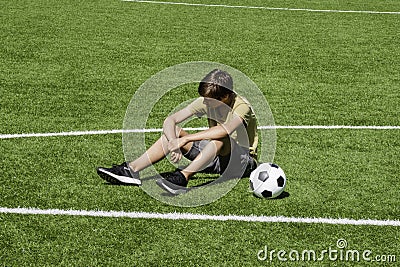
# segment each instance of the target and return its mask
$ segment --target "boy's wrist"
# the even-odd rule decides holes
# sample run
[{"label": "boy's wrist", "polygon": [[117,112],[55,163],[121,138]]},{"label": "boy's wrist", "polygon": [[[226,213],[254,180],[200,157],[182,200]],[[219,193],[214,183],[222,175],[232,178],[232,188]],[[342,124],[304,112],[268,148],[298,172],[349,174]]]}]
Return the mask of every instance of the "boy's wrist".
[{"label": "boy's wrist", "polygon": [[187,136],[182,136],[184,137],[181,137],[183,141],[184,145],[185,144],[189,142]]},{"label": "boy's wrist", "polygon": [[190,142],[191,140],[190,139],[190,135],[186,135],[180,138],[184,139],[183,140],[183,143],[186,144]]}]

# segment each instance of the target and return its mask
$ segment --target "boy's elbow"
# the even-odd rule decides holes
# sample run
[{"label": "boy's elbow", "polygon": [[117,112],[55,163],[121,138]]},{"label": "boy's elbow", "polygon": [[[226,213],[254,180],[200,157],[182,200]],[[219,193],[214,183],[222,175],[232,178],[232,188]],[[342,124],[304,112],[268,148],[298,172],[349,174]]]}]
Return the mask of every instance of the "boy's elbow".
[{"label": "boy's elbow", "polygon": [[166,118],[163,123],[163,126],[167,126],[173,124],[174,122],[174,121],[170,116]]}]

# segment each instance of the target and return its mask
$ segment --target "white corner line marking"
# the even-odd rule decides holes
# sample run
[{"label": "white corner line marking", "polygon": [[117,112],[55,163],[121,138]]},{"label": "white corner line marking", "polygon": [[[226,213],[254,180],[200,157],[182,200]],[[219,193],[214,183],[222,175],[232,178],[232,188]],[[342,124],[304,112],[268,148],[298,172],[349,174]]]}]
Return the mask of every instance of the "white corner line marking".
[{"label": "white corner line marking", "polygon": [[[160,128],[154,128],[150,129],[124,129],[102,130],[73,131],[67,132],[59,132],[37,133],[27,133],[5,134],[0,134],[0,139],[30,138],[35,137],[58,137],[73,136],[96,135],[116,134],[131,133],[146,133],[161,132],[164,130]],[[338,129],[361,130],[400,130],[400,126],[358,126],[336,125],[297,125],[289,126],[259,126],[258,128],[259,130],[282,129],[292,129],[303,130],[312,129],[333,130]],[[206,127],[200,127],[196,128],[183,128],[187,131],[199,131],[207,129]]]},{"label": "white corner line marking", "polygon": [[298,11],[315,12],[338,13],[353,13],[376,14],[389,14],[400,15],[400,12],[394,11],[378,11],[356,10],[326,10],[320,9],[298,8],[291,8],[275,7],[253,6],[230,5],[218,4],[204,4],[198,3],[176,2],[161,1],[139,0],[120,0],[124,2],[148,3],[153,4],[176,5],[190,6],[207,7],[215,7],[232,8],[255,9],[273,10],[282,11]]},{"label": "white corner line marking", "polygon": [[345,218],[340,218],[336,219],[332,218],[303,218],[279,216],[260,216],[252,215],[248,216],[242,215],[211,215],[203,214],[181,213],[163,213],[141,212],[108,211],[80,210],[43,209],[31,208],[12,208],[0,207],[0,213],[7,214],[38,215],[55,215],[78,216],[113,218],[147,219],[178,220],[196,220],[219,221],[232,221],[249,222],[272,223],[301,223],[312,224],[312,223],[340,225],[355,225],[378,226],[400,226],[400,221],[396,220],[349,219]]}]

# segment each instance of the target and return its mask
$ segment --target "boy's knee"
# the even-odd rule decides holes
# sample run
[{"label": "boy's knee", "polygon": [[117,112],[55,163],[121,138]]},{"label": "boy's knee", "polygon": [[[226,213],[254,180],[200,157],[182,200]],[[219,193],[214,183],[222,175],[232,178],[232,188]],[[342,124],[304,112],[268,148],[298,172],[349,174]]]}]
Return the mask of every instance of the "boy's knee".
[{"label": "boy's knee", "polygon": [[201,152],[206,151],[212,151],[217,154],[218,154],[221,149],[223,146],[223,142],[219,140],[204,140],[200,142],[205,142],[201,145],[202,147]]},{"label": "boy's knee", "polygon": [[215,147],[217,151],[221,150],[222,146],[223,148],[224,142],[221,140],[211,140],[210,143],[212,143]]},{"label": "boy's knee", "polygon": [[168,150],[168,138],[164,135],[166,134],[162,134],[160,139],[159,139],[161,142],[162,148],[165,154]]},{"label": "boy's knee", "polygon": [[231,151],[231,146],[229,138],[224,138],[220,139],[212,140],[216,146],[218,155],[224,156],[228,155]]},{"label": "boy's knee", "polygon": [[175,126],[175,133],[177,137],[182,137],[186,135],[188,135],[188,133],[180,127],[179,126]]},{"label": "boy's knee", "polygon": [[175,126],[175,133],[177,137],[179,137],[181,133],[182,129],[181,127],[177,126]]},{"label": "boy's knee", "polygon": [[210,148],[209,149],[213,151],[215,155],[220,155],[222,150],[224,150],[224,142],[222,140],[218,140],[217,139],[213,140],[209,140],[208,144],[206,145]]}]

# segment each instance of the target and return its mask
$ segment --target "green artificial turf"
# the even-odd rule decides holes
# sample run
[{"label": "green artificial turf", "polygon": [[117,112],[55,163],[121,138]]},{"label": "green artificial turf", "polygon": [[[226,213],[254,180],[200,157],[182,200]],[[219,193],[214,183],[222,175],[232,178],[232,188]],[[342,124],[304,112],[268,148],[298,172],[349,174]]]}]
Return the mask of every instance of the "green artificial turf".
[{"label": "green artificial turf", "polygon": [[[154,74],[172,65],[193,61],[219,62],[240,70],[256,83],[268,101],[277,125],[302,125],[399,126],[399,14],[335,13],[151,4],[116,1],[22,1],[0,1],[0,134],[38,133],[122,129],[126,110],[136,90]],[[276,129],[277,141],[274,162],[282,167],[288,177],[284,197],[274,200],[255,198],[249,190],[248,178],[244,178],[227,194],[211,204],[189,208],[175,207],[154,199],[140,188],[109,185],[97,176],[94,168],[124,161],[121,134],[0,139],[0,207],[51,209],[232,215],[281,216],[301,218],[334,218],[399,220],[399,179],[400,130],[336,129]],[[51,215],[26,215],[2,213],[0,217],[0,265],[7,266],[255,266],[277,265],[310,266],[374,266],[377,262],[335,260],[282,262],[275,257],[273,262],[257,260],[257,253],[265,248],[289,251],[336,249],[338,239],[345,238],[349,249],[370,250],[377,255],[399,255],[399,227],[285,223],[237,222],[86,217]],[[250,1],[214,0],[211,4],[346,10],[400,11],[400,4],[396,1]],[[163,120],[177,105],[196,96],[197,84],[188,84],[171,91],[156,102],[146,123],[147,128],[161,128]],[[175,167],[165,160],[155,165],[158,171],[171,171]],[[214,177],[198,174],[189,186],[209,181]],[[147,147],[159,137],[161,133],[145,133]],[[194,120],[187,126],[196,127],[205,126],[205,120]]]}]

